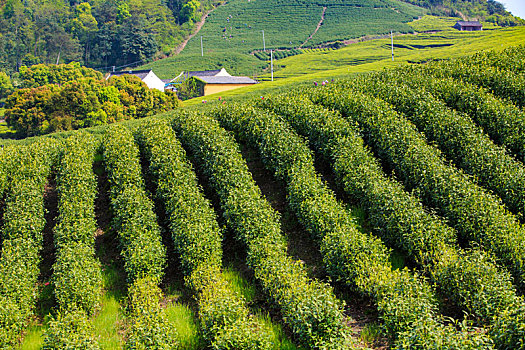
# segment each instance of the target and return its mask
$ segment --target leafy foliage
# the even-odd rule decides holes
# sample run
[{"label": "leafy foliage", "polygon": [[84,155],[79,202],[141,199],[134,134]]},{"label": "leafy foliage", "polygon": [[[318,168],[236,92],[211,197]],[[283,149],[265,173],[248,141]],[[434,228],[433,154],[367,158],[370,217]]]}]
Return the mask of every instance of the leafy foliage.
[{"label": "leafy foliage", "polygon": [[501,205],[501,200],[474,183],[462,172],[445,163],[439,150],[427,144],[426,139],[417,130],[414,125],[394,111],[390,105],[376,98],[362,94],[351,88],[316,89],[315,100],[325,105],[337,108],[347,117],[358,122],[365,133],[366,139],[388,166],[392,168],[409,189],[416,188],[420,192],[423,203],[434,207],[447,218],[464,240],[477,242],[494,253],[511,271],[518,285],[523,285],[525,250],[524,230],[518,220]]},{"label": "leafy foliage", "polygon": [[52,65],[40,64],[27,67],[27,66],[20,67],[18,78],[21,80],[21,88],[34,88],[49,84],[53,84],[62,85],[66,83],[84,78],[94,78],[100,80],[103,78],[101,73],[86,67],[82,66],[77,62],[73,62],[68,64]]},{"label": "leafy foliage", "polygon": [[[396,78],[389,74],[384,74],[357,81],[354,86],[367,93],[383,99],[392,104],[397,111],[415,124],[419,131],[425,134],[430,142],[435,142],[446,157],[467,173],[476,177],[481,185],[491,190],[500,197],[510,210],[519,215],[525,214],[525,168],[522,163],[518,161],[508,154],[505,148],[495,144],[471,118],[454,111],[422,89],[409,88],[416,82],[404,74]],[[395,81],[399,82],[393,87]]]},{"label": "leafy foliage", "polygon": [[27,84],[34,84],[51,79],[53,83],[33,88],[25,88],[16,91],[7,99],[5,117],[9,126],[13,128],[22,136],[29,136],[45,134],[58,131],[76,129],[116,122],[129,119],[141,118],[179,106],[180,103],[174,93],[169,91],[164,93],[156,90],[151,90],[136,76],[128,75],[113,77],[107,81],[90,77],[74,79],[66,82],[59,86],[54,82],[59,82],[61,78],[53,75],[39,74],[39,69],[35,69],[33,74],[27,73]]},{"label": "leafy foliage", "polygon": [[222,235],[213,210],[208,200],[204,198],[191,165],[186,158],[185,152],[173,131],[166,122],[151,122],[142,125],[138,134],[139,141],[150,164],[150,170],[156,183],[158,199],[164,204],[169,218],[171,232],[175,248],[180,257],[182,268],[186,277],[186,284],[196,292],[199,308],[199,315],[204,335],[213,349],[270,349],[268,335],[256,321],[251,317],[242,297],[232,290],[220,271],[222,263]]},{"label": "leafy foliage", "polygon": [[502,66],[498,64],[493,65],[477,62],[472,62],[468,58],[432,63],[421,68],[423,74],[430,74],[439,78],[451,77],[455,79],[461,80],[475,84],[488,90],[498,97],[509,100],[520,107],[525,107],[525,78],[523,74],[516,74],[512,69],[507,71],[506,67],[498,68]]},{"label": "leafy foliage", "polygon": [[[453,348],[457,346],[464,347],[473,342],[482,348],[490,343],[481,335],[470,336],[467,332],[459,332],[442,324],[437,316],[437,303],[428,285],[422,279],[406,270],[393,270],[388,259],[388,249],[378,240],[359,231],[342,204],[336,201],[335,195],[322,181],[319,174],[315,171],[313,158],[306,144],[286,124],[279,120],[277,116],[238,105],[231,105],[215,113],[219,120],[233,130],[241,137],[257,145],[263,159],[276,176],[287,184],[289,205],[293,208],[304,227],[320,241],[320,248],[324,263],[333,278],[340,281],[375,300],[388,331],[399,343],[407,345],[417,337],[420,348],[432,348],[438,338],[442,341],[444,347]],[[423,334],[416,324],[424,325],[428,335]]]},{"label": "leafy foliage", "polygon": [[16,148],[9,154],[12,164],[7,166],[11,169],[9,173],[9,187],[3,219],[2,238],[2,254],[0,260],[0,348],[7,349],[15,347],[34,310],[37,294],[37,280],[39,272],[40,252],[42,245],[42,232],[45,224],[44,213],[44,189],[51,166],[56,156],[57,142],[53,140],[47,140],[30,146]]},{"label": "leafy foliage", "polygon": [[506,11],[504,6],[502,3],[495,0],[409,0],[401,0],[409,3],[429,9],[431,14],[442,16],[454,16],[460,18],[465,16],[471,19],[485,20],[491,22],[496,23],[501,26],[512,26],[525,24],[523,19],[513,16],[510,12]]},{"label": "leafy foliage", "polygon": [[153,210],[153,203],[148,197],[145,191],[139,159],[139,150],[135,143],[131,132],[123,126],[117,124],[107,130],[103,138],[103,155],[106,169],[111,187],[110,194],[112,207],[114,214],[114,229],[118,233],[122,248],[121,254],[123,258],[129,286],[129,313],[132,323],[127,345],[130,349],[166,349],[175,347],[174,331],[160,305],[160,298],[162,293],[158,286],[163,276],[166,263],[166,252],[162,242],[161,232],[156,220],[156,216]]},{"label": "leafy foliage", "polygon": [[279,306],[284,322],[288,324],[300,343],[316,348],[325,349],[337,349],[349,345],[348,332],[343,322],[342,303],[334,295],[331,287],[321,282],[309,279],[303,266],[288,256],[285,240],[281,232],[278,215],[264,198],[251,176],[236,144],[231,136],[212,118],[197,114],[173,115],[173,125],[183,145],[193,153],[197,163],[209,181],[209,185],[217,193],[225,222],[236,235],[237,239],[247,247],[247,264],[254,269],[255,276],[271,299]]},{"label": "leafy foliage", "polygon": [[51,349],[60,349],[77,346],[97,348],[92,329],[87,318],[92,315],[99,307],[102,287],[102,279],[100,263],[95,257],[94,244],[94,235],[96,227],[94,208],[94,204],[96,193],[96,184],[92,167],[95,150],[95,144],[93,138],[84,134],[78,134],[66,140],[58,171],[57,180],[59,199],[58,209],[59,213],[55,230],[56,261],[53,267],[53,276],[54,292],[58,307],[57,315],[47,333],[44,347]]},{"label": "leafy foliage", "polygon": [[3,72],[0,72],[0,99],[3,99],[12,93],[14,89],[11,80],[7,74]]},{"label": "leafy foliage", "polygon": [[75,349],[98,350],[99,346],[93,336],[93,327],[88,320],[86,314],[82,310],[72,309],[65,313],[59,312],[57,316],[49,321],[49,326],[46,333],[43,347],[42,348],[46,350],[63,349]]},{"label": "leafy foliage", "polygon": [[520,319],[508,320],[509,324],[496,324],[502,312],[517,312],[525,305],[522,299],[518,297],[509,275],[506,271],[499,269],[490,256],[478,249],[466,251],[460,250],[456,241],[456,232],[445,224],[440,218],[425,211],[418,198],[406,192],[400,184],[384,174],[380,165],[371,152],[367,149],[356,125],[342,118],[339,114],[315,105],[302,94],[289,94],[265,99],[260,104],[278,113],[303,135],[308,137],[312,145],[332,166],[338,182],[350,198],[356,199],[367,211],[367,218],[374,230],[385,242],[405,252],[427,272],[440,291],[477,319],[479,325],[491,324],[492,336],[497,343],[502,335],[519,341],[524,337],[515,329],[523,325]]},{"label": "leafy foliage", "polygon": [[[166,55],[185,39],[193,31],[195,20],[201,17],[203,13],[217,4],[214,0],[191,1],[183,0],[158,1],[154,0],[127,1],[89,1],[7,0],[0,3],[0,69],[10,73],[16,71],[23,65],[80,61],[85,65],[93,67],[106,67],[145,62],[158,55]],[[191,7],[191,13],[186,13]]]}]

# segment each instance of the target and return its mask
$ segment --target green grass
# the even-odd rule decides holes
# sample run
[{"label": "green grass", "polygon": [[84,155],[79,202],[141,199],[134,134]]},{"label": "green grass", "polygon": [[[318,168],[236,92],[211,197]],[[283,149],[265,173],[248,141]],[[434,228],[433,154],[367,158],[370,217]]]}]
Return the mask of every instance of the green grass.
[{"label": "green grass", "polygon": [[107,294],[103,296],[102,307],[99,313],[93,321],[96,336],[97,336],[101,349],[122,349],[124,344],[122,337],[119,333],[124,320],[123,313],[121,307],[121,303],[116,299],[114,295]]},{"label": "green grass", "polygon": [[182,349],[188,349],[195,350],[204,348],[205,344],[201,336],[199,329],[197,317],[194,312],[186,305],[176,303],[172,303],[166,307],[166,312],[169,322],[174,323],[177,332],[176,337],[180,344]]},{"label": "green grass", "polygon": [[256,290],[255,285],[252,284],[247,280],[240,275],[238,271],[234,270],[231,266],[223,269],[223,274],[224,278],[228,281],[233,290],[244,297],[248,303],[254,302],[256,295]]},{"label": "green grass", "polygon": [[270,340],[274,345],[274,350],[298,350],[302,349],[302,348],[292,343],[287,336],[284,331],[282,324],[273,320],[268,313],[259,312],[256,315],[257,318],[261,323],[268,331],[270,335]]},{"label": "green grass", "polygon": [[43,344],[43,335],[45,327],[41,325],[34,325],[29,327],[26,335],[24,338],[20,347],[20,350],[36,350],[41,348]]},{"label": "green grass", "polygon": [[380,325],[376,323],[370,323],[366,325],[365,325],[361,331],[360,335],[360,339],[365,343],[369,345],[373,344],[381,337],[382,333],[382,329]]},{"label": "green grass", "polygon": [[[278,320],[273,320],[270,315],[266,311],[256,308],[252,310],[256,318],[268,331],[275,350],[300,350],[301,348],[294,344],[285,333],[282,323]],[[244,297],[248,305],[255,303],[257,298],[257,294],[256,285],[242,276],[236,269],[231,266],[228,266],[222,271],[225,278],[229,283],[233,290]]]}]

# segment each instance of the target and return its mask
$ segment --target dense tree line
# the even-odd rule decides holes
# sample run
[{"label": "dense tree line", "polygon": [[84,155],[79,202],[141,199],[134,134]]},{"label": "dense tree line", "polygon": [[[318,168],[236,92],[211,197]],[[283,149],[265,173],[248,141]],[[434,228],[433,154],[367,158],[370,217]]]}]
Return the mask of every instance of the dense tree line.
[{"label": "dense tree line", "polygon": [[117,66],[138,61],[145,61],[157,55],[167,54],[187,37],[202,14],[217,4],[218,0],[93,0],[84,2],[77,0],[0,0],[0,70],[10,73],[17,70],[23,65],[28,66],[39,63],[54,63],[79,61],[88,66],[95,67]]},{"label": "dense tree line", "polygon": [[525,24],[524,20],[514,16],[506,10],[503,4],[494,0],[409,0],[402,0],[404,1],[421,7],[428,8],[433,15],[462,17],[464,16],[470,19],[484,20],[490,22],[503,26],[512,26]]},{"label": "dense tree line", "polygon": [[168,110],[178,106],[180,102],[173,92],[161,92],[157,90],[150,90],[138,77],[130,75],[116,76],[106,81],[99,72],[80,66],[77,62],[66,65],[37,65],[30,67],[21,66],[18,83],[21,87],[7,97],[5,103],[5,117],[7,124],[23,137],[44,134],[64,130],[76,129],[149,116],[157,112]]}]

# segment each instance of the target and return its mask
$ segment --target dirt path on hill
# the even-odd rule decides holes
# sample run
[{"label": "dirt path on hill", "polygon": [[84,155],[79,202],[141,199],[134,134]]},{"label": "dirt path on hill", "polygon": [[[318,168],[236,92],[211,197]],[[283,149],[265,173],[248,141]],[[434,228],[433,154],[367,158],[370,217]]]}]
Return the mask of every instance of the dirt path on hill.
[{"label": "dirt path on hill", "polygon": [[299,50],[300,49],[315,35],[320,28],[324,20],[327,7],[323,7],[323,11],[321,15],[321,18],[316,28],[312,34],[299,46]]},{"label": "dirt path on hill", "polygon": [[[172,55],[176,55],[180,53],[185,47],[189,41],[191,39],[199,32],[204,24],[206,19],[210,13],[212,11],[217,8],[215,8],[208,11],[201,17],[200,21],[196,23],[195,31],[175,49]],[[221,6],[220,4],[216,7]]]},{"label": "dirt path on hill", "polygon": [[459,16],[465,21],[468,21],[468,18],[461,12],[457,10],[456,9],[456,13],[460,15]]}]

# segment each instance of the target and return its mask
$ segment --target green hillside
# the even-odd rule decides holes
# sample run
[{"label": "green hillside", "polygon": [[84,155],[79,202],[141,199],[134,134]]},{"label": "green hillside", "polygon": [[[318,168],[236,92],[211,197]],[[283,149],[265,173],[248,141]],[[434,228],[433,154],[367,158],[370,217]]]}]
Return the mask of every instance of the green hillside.
[{"label": "green hillside", "polygon": [[[462,33],[455,31],[442,32],[431,34],[423,34],[394,37],[395,51],[395,61],[391,60],[390,38],[360,42],[338,50],[310,50],[302,55],[286,58],[275,62],[276,71],[274,75],[275,81],[264,81],[260,84],[186,101],[185,105],[199,104],[203,100],[214,100],[220,95],[223,99],[235,96],[252,95],[260,95],[276,89],[284,89],[292,83],[309,83],[337,78],[365,72],[376,71],[409,63],[420,63],[435,59],[441,60],[469,55],[477,51],[495,49],[500,50],[508,47],[525,43],[525,27],[521,26],[480,32]],[[265,74],[259,78],[269,80],[269,74]]]},{"label": "green hillside", "polygon": [[[427,10],[395,0],[340,0],[336,1],[320,0],[233,0],[211,12],[200,32],[190,40],[181,54],[146,65],[145,68],[154,68],[158,75],[167,78],[183,70],[226,68],[234,74],[252,75],[267,66],[267,62],[262,61],[251,55],[254,51],[263,50],[263,30],[266,49],[289,49],[314,46],[322,43],[387,33],[391,31],[402,33],[409,33],[414,31],[407,23],[425,14]],[[324,14],[324,18],[318,31],[307,41],[310,35],[314,33]],[[201,58],[201,35],[202,37],[204,56]]]},{"label": "green hillside", "polygon": [[[394,38],[394,45],[395,61],[391,63],[391,42],[390,38],[367,41],[350,45],[338,50],[314,50],[304,55],[285,58],[274,63],[275,70],[274,77],[279,78],[291,77],[318,72],[337,69],[350,72],[376,70],[391,65],[396,65],[401,62],[419,63],[434,59],[444,59],[462,56],[481,50],[500,48],[525,42],[525,27],[516,27],[489,31],[471,32],[467,33],[454,30],[437,33],[400,36]],[[270,74],[265,74],[261,79],[268,79]]]},{"label": "green hillside", "polygon": [[155,57],[161,57],[169,54],[192,33],[195,27],[195,23],[208,11],[219,3],[214,0],[172,0],[168,1],[148,0],[122,0],[116,1],[94,0],[87,1],[21,0],[0,0],[0,70],[12,74],[23,65],[31,65],[41,63],[68,63],[72,61],[79,61],[86,66],[99,68],[103,70],[112,66],[125,66],[151,60]]}]

